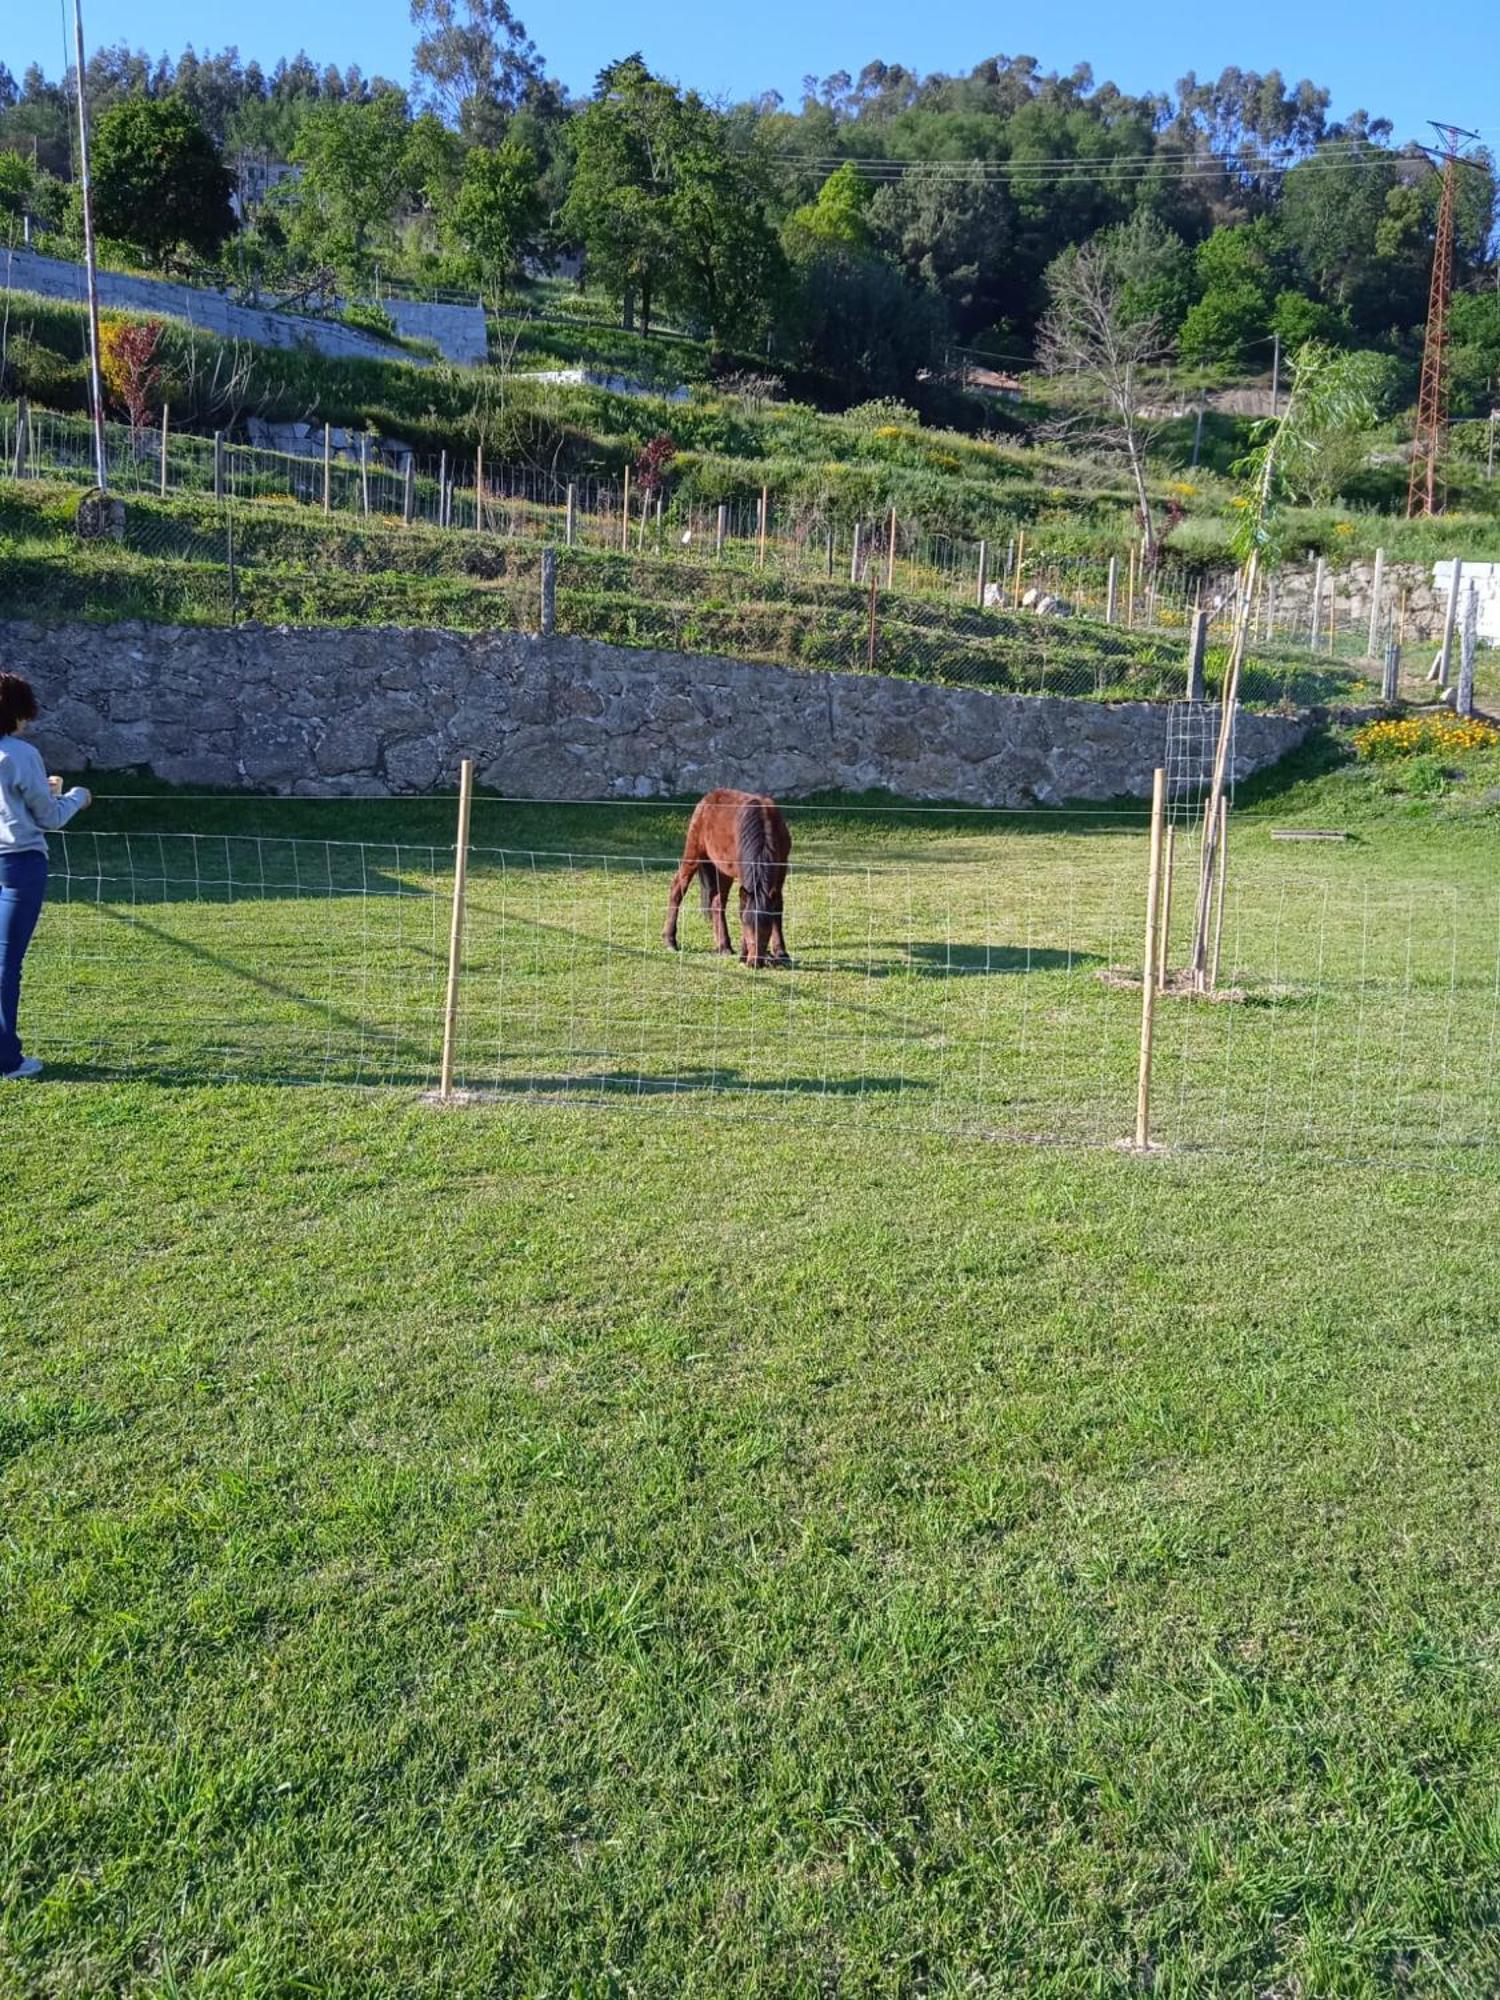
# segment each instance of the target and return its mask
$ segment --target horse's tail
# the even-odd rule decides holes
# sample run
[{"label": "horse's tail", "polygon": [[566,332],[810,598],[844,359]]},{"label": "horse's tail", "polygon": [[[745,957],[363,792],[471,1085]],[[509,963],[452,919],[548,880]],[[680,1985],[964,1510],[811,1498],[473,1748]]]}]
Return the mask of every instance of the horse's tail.
[{"label": "horse's tail", "polygon": [[739,878],[750,908],[759,917],[768,916],[779,907],[779,896],[783,886],[789,839],[777,808],[766,800],[749,800],[741,807],[739,834]]}]

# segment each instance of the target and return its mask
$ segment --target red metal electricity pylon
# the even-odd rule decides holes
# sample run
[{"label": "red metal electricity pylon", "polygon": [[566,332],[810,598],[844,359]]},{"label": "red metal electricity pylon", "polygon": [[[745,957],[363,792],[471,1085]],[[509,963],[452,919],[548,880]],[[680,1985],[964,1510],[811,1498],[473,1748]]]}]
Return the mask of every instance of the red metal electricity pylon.
[{"label": "red metal electricity pylon", "polygon": [[1438,514],[1442,509],[1444,494],[1440,478],[1440,465],[1447,416],[1445,371],[1453,264],[1455,195],[1461,140],[1479,137],[1454,126],[1431,121],[1443,143],[1443,184],[1440,198],[1416,424],[1409,476],[1407,517]]}]

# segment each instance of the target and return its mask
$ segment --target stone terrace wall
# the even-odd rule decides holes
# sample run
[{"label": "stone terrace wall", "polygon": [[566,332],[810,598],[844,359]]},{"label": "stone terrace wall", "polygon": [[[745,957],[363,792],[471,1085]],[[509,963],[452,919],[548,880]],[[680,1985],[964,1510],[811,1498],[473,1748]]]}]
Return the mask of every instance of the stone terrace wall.
[{"label": "stone terrace wall", "polygon": [[[995,694],[875,676],[808,674],[721,658],[627,650],[577,638],[407,630],[185,629],[139,625],[48,627],[0,623],[0,658],[35,681],[45,709],[39,739],[53,764],[73,769],[145,768],[169,783],[254,787],[281,792],[359,794],[420,791],[451,782],[461,755],[475,756],[482,783],[516,796],[672,796],[727,784],[791,796],[827,789],[886,789],[901,796],[1004,807],[1149,794],[1153,769],[1164,757],[1164,706]],[[1245,714],[1237,727],[1237,777],[1276,761],[1307,735],[1308,718]]]},{"label": "stone terrace wall", "polygon": [[[103,307],[177,317],[216,337],[283,349],[304,347],[331,358],[359,358],[427,366],[426,359],[410,353],[375,335],[331,320],[240,305],[216,291],[102,270],[98,284]],[[404,301],[382,302],[403,335],[434,340],[450,360],[472,366],[486,359],[486,328],[482,309]],[[43,296],[81,302],[85,296],[84,266],[17,248],[0,257],[0,278],[8,285]]]}]

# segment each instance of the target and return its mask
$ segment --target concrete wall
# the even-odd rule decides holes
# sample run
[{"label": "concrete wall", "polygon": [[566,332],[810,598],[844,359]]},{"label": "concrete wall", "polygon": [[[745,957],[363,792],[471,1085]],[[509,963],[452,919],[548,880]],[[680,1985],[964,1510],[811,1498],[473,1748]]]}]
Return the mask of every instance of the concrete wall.
[{"label": "concrete wall", "polygon": [[[428,364],[377,336],[333,321],[239,305],[222,293],[164,281],[104,271],[99,274],[100,300],[105,307],[176,317],[215,336],[275,348],[305,347],[331,358],[358,358]],[[384,300],[383,305],[402,334],[436,341],[448,358],[467,366],[486,358],[485,316],[477,305],[470,307]],[[84,266],[17,248],[0,258],[0,273],[8,285],[44,296],[81,302],[85,295]]]},{"label": "concrete wall", "polygon": [[[875,676],[809,674],[711,657],[627,650],[577,638],[407,630],[183,629],[143,625],[49,627],[0,624],[0,658],[35,681],[44,706],[41,741],[53,764],[72,769],[145,767],[169,783],[249,786],[291,793],[418,792],[451,781],[462,754],[477,758],[482,783],[515,795],[653,797],[733,785],[795,796],[823,789],[885,789],[909,797],[1006,807],[1149,794],[1153,769],[1163,761],[1167,710],[1161,705],[992,694]],[[1273,762],[1304,739],[1308,718],[1243,714],[1237,727],[1236,776]]]}]

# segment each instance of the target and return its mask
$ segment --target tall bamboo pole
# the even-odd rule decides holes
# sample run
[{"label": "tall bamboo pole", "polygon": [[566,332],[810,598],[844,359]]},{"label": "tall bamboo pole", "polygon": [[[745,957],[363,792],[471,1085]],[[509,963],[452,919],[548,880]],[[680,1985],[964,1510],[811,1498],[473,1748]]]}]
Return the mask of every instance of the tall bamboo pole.
[{"label": "tall bamboo pole", "polygon": [[1158,918],[1161,880],[1167,772],[1159,766],[1154,774],[1142,990],[1142,1006],[1135,1133],[1135,1148],[1145,1150],[1149,1143],[1150,1100],[1158,951]]},{"label": "tall bamboo pole", "polygon": [[448,969],[445,1002],[439,1097],[446,1101],[452,1098],[460,978],[465,914],[465,902],[474,765],[472,759],[464,758],[460,768],[460,784]]}]

